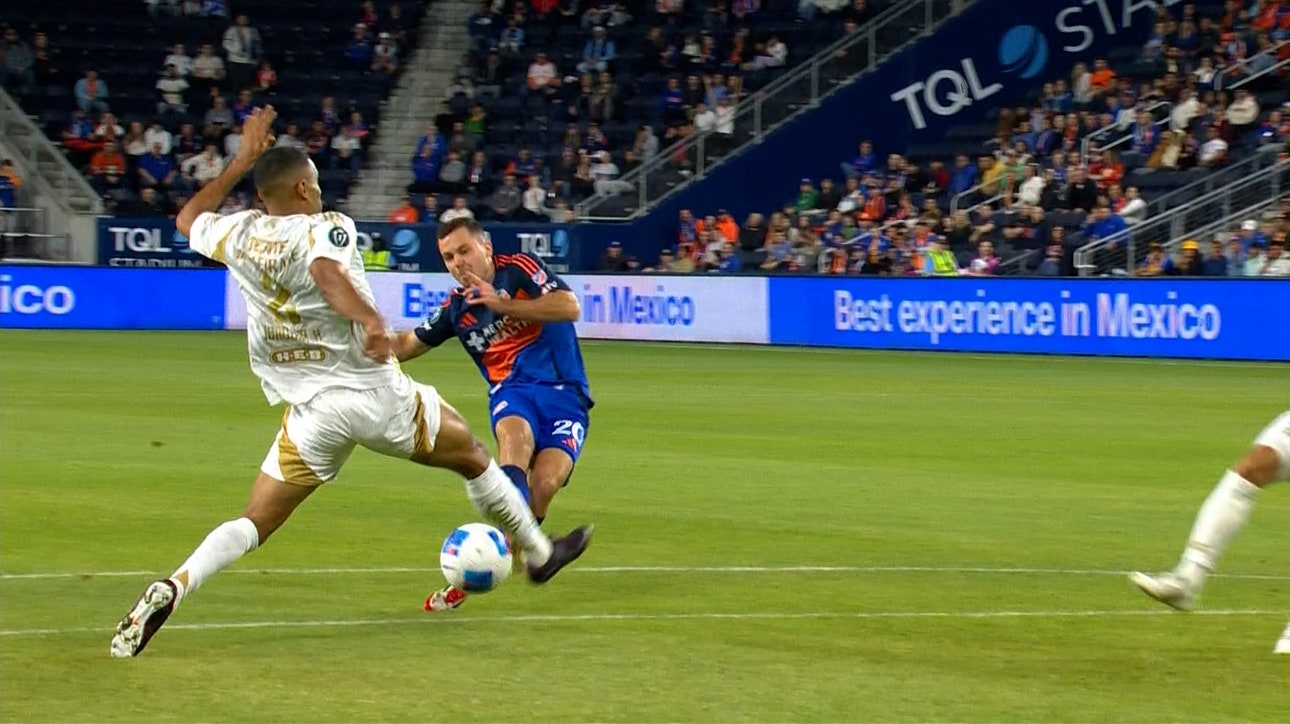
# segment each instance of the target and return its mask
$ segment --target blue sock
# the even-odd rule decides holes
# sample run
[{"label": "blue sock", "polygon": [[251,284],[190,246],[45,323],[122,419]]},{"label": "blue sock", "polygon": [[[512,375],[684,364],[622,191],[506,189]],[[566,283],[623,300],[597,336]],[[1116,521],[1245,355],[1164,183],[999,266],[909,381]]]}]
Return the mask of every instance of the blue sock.
[{"label": "blue sock", "polygon": [[519,491],[527,504],[530,500],[530,492],[527,479],[527,474],[522,468],[512,465],[505,465],[500,468],[510,479],[512,483]]}]

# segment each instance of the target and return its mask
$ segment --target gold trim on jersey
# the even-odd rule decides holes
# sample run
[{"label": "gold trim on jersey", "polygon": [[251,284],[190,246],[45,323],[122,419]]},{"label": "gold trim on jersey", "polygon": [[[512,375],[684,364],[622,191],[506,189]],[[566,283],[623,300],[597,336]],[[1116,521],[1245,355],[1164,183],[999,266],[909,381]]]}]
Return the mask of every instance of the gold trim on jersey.
[{"label": "gold trim on jersey", "polygon": [[415,418],[414,449],[410,460],[424,464],[428,464],[433,451],[433,442],[430,438],[429,426],[427,421],[425,404],[420,392],[415,392],[414,414]]},{"label": "gold trim on jersey", "polygon": [[221,263],[226,263],[226,244],[235,230],[231,228],[224,236],[217,241],[212,250],[211,259]]},{"label": "gold trim on jersey", "polygon": [[278,442],[278,463],[286,483],[306,487],[318,487],[324,482],[305,462],[302,458],[298,448],[290,438],[287,431],[287,423],[291,410],[289,406],[284,414]]}]

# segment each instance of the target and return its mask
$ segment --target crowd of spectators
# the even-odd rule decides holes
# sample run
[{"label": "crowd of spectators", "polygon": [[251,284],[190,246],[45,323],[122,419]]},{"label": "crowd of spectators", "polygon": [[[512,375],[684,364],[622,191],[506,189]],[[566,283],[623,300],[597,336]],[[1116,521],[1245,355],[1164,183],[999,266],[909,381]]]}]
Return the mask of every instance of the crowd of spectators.
[{"label": "crowd of spectators", "polygon": [[687,5],[677,0],[562,2],[554,0],[503,0],[482,3],[469,20],[470,49],[459,61],[441,111],[411,153],[410,195],[436,194],[435,209],[463,196],[477,218],[500,221],[568,218],[568,209],[590,195],[630,190],[620,177],[656,156],[660,149],[697,132],[733,139],[735,109],[741,99],[796,60],[810,56],[813,46],[794,49],[788,40],[790,31],[800,38],[814,37],[804,19],[812,17],[825,32],[819,42],[830,42],[875,15],[869,1],[719,0]]},{"label": "crowd of spectators", "polygon": [[[217,177],[240,144],[242,121],[258,106],[275,103],[280,94],[295,95],[305,89],[281,86],[273,53],[292,52],[292,47],[267,47],[259,29],[247,14],[234,14],[225,0],[147,0],[142,4],[160,28],[184,27],[206,37],[197,47],[175,42],[156,60],[153,103],[147,114],[129,113],[120,118],[114,111],[116,78],[101,76],[92,62],[79,70],[59,65],[51,55],[58,40],[37,25],[30,31],[30,46],[17,26],[4,28],[0,57],[0,82],[19,96],[66,96],[70,103],[59,141],[71,163],[84,172],[110,212],[139,216],[170,216],[194,192]],[[321,170],[357,174],[373,129],[357,108],[341,105],[333,95],[323,96],[311,118],[282,117],[277,143],[305,149]],[[353,3],[355,21],[343,62],[347,68],[361,73],[365,84],[383,94],[396,76],[409,31],[399,2],[365,0]],[[227,200],[222,211],[238,211],[254,201],[248,180]],[[141,13],[138,22],[145,25],[150,21]],[[128,78],[132,86],[138,88],[138,78]]]},{"label": "crowd of spectators", "polygon": [[[1135,182],[1146,174],[1222,167],[1242,155],[1277,152],[1290,157],[1290,107],[1286,67],[1273,68],[1290,56],[1290,3],[1264,0],[1250,3],[1228,2],[1222,17],[1199,16],[1195,4],[1182,5],[1176,18],[1163,6],[1150,39],[1130,67],[1149,69],[1149,74],[1117,73],[1105,57],[1077,65],[1070,78],[1055,78],[1038,88],[1032,105],[999,109],[996,133],[980,147],[965,147],[955,158],[917,163],[898,153],[883,154],[863,140],[854,157],[841,162],[837,179],[801,178],[798,197],[768,215],[752,213],[741,226],[725,213],[681,212],[675,243],[664,249],[658,264],[644,267],[680,271],[966,276],[1017,273],[1058,276],[1074,273],[1073,249],[1091,240],[1105,239],[1148,221],[1149,206]],[[1281,257],[1289,208],[1284,204],[1265,219],[1247,219],[1240,226],[1259,229],[1253,238],[1236,228],[1215,238],[1229,264],[1222,275],[1281,275],[1286,269]],[[1131,274],[1193,274],[1218,267],[1189,262],[1206,240],[1191,240],[1175,259],[1164,256],[1163,238],[1142,239],[1142,268],[1119,270]],[[620,252],[607,253],[601,264],[614,269],[630,263]],[[1105,141],[1123,138],[1122,149],[1098,150]],[[1286,105],[1260,108],[1257,93]],[[1269,69],[1274,71],[1232,90],[1233,85]]]}]

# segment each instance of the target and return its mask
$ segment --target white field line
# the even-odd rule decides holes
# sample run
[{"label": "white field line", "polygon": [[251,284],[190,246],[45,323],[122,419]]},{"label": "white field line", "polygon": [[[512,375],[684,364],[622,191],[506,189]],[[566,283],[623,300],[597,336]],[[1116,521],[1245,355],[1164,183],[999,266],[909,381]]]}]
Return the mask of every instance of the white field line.
[{"label": "white field line", "polygon": [[[862,620],[885,619],[1042,619],[1165,616],[1179,614],[1163,609],[1138,610],[992,611],[859,611],[819,612],[772,612],[628,613],[528,615],[479,617],[451,616],[413,616],[399,618],[222,622],[168,625],[167,631],[212,631],[242,629],[340,628],[404,625],[496,624],[724,620]],[[31,637],[89,633],[104,634],[111,628],[99,627],[0,629],[0,637]],[[1189,615],[1264,617],[1288,615],[1288,611],[1255,609],[1245,610],[1200,610]]]},{"label": "white field line", "polygon": [[[1013,567],[937,566],[891,566],[775,565],[753,566],[727,565],[696,566],[674,565],[621,565],[617,566],[579,566],[568,569],[572,572],[596,574],[641,573],[714,573],[737,574],[816,573],[939,573],[993,575],[1043,575],[1120,576],[1127,575],[1132,571],[1109,569],[1080,569]],[[438,571],[438,567],[360,567],[286,568],[236,568],[225,571],[221,575],[363,575],[429,573]],[[104,578],[140,578],[163,575],[160,571],[133,570],[129,571],[1,573],[0,580],[48,580]],[[1214,574],[1214,577],[1253,580],[1290,581],[1290,574]]]}]

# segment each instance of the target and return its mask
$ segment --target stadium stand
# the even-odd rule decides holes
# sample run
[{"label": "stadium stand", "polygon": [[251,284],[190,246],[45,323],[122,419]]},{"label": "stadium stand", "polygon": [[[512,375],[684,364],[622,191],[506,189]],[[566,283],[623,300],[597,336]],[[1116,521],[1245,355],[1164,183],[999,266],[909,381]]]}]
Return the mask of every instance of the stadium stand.
[{"label": "stadium stand", "polygon": [[[4,11],[3,82],[28,115],[32,115],[107,200],[107,210],[139,216],[169,215],[185,196],[222,169],[222,157],[237,147],[238,121],[256,105],[273,103],[282,119],[278,142],[305,146],[318,163],[325,200],[333,206],[344,199],[378,123],[381,104],[399,70],[399,62],[413,47],[424,2],[298,0],[290,3],[255,0],[101,0],[90,4],[73,0],[45,0],[39,3],[11,3]],[[248,194],[229,200],[230,208],[251,203]]]},{"label": "stadium stand", "polygon": [[672,0],[576,3],[536,2],[513,4],[505,14],[484,3],[468,22],[472,50],[461,59],[440,116],[411,151],[411,205],[422,205],[416,194],[435,193],[432,209],[449,209],[460,195],[478,217],[495,220],[571,219],[570,208],[594,194],[613,194],[624,187],[620,179],[679,138],[710,131],[717,137],[734,136],[733,114],[740,101],[896,3],[879,0],[743,0],[685,3]]},{"label": "stadium stand", "polygon": [[[718,209],[686,209],[680,213],[676,245],[660,258],[658,268],[676,272],[700,270],[892,275],[1109,274],[1183,274],[1183,259],[1214,237],[1240,256],[1229,268],[1263,275],[1264,266],[1246,260],[1277,252],[1288,230],[1286,195],[1290,180],[1290,3],[1264,0],[1241,10],[1237,4],[1179,6],[1175,15],[1162,8],[1150,40],[1088,61],[1067,78],[1050,78],[1034,86],[1028,105],[999,109],[990,123],[960,125],[939,142],[889,154],[862,141],[855,158],[839,159],[839,176],[821,179],[801,178],[800,194],[780,208],[752,215],[740,226]],[[1106,239],[1104,251],[1085,254],[1076,269],[1076,249]],[[1233,248],[1225,243],[1233,234],[1242,240]],[[1156,246],[1164,257],[1146,259]],[[1278,274],[1283,267],[1275,263],[1266,274]]]}]

